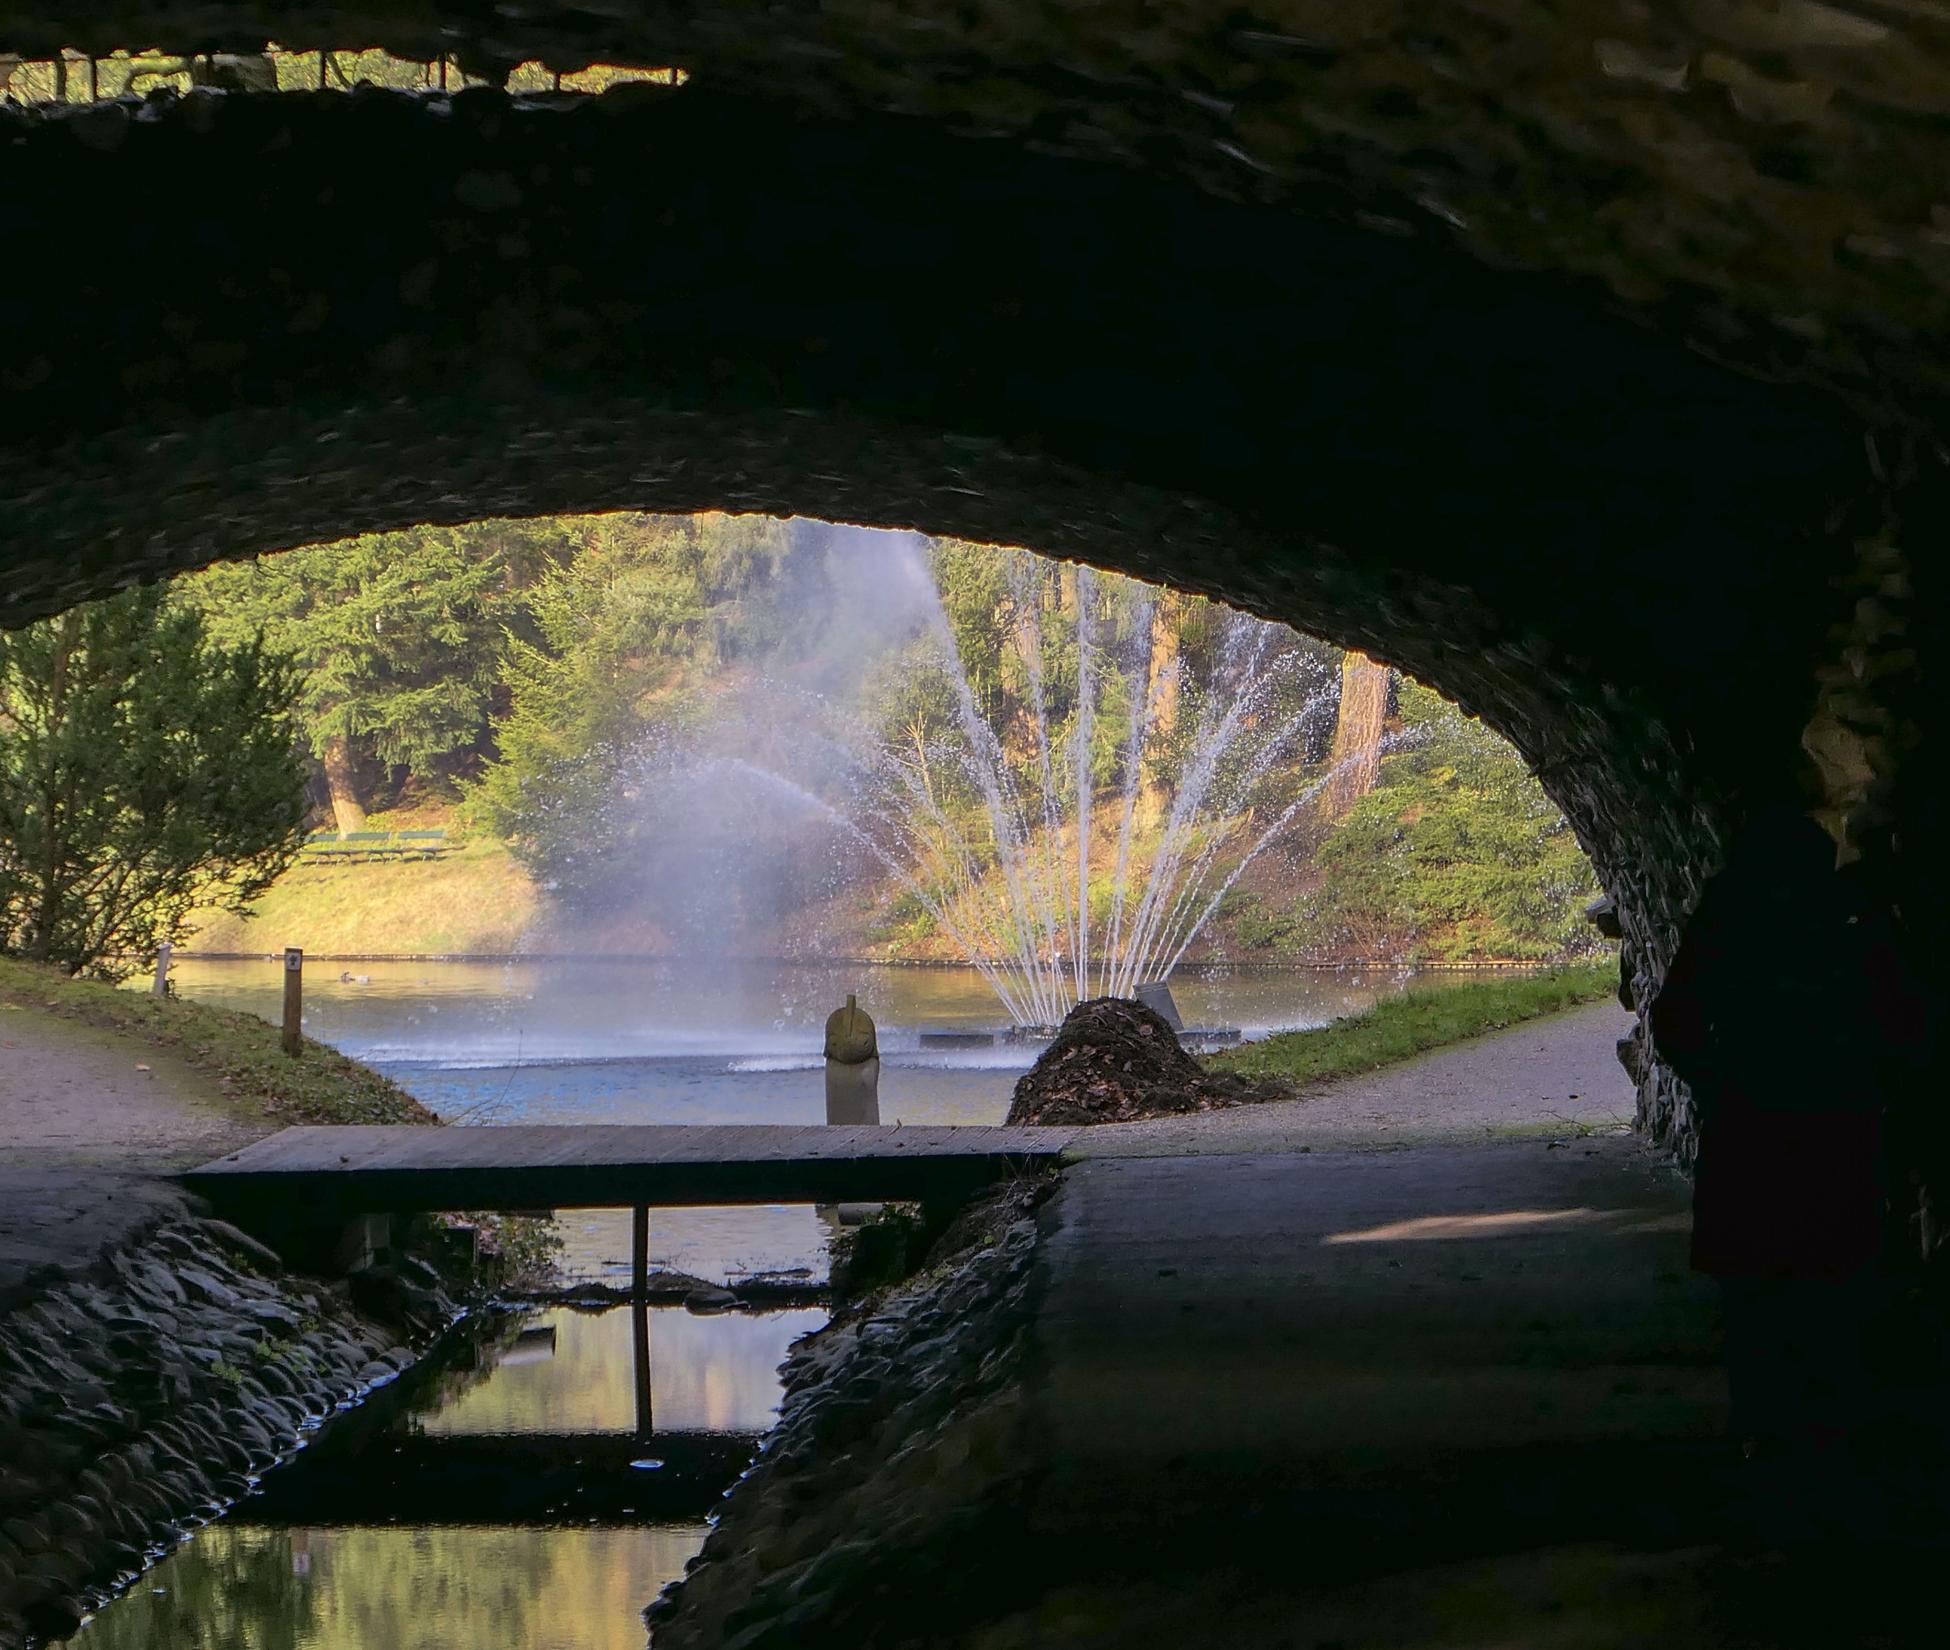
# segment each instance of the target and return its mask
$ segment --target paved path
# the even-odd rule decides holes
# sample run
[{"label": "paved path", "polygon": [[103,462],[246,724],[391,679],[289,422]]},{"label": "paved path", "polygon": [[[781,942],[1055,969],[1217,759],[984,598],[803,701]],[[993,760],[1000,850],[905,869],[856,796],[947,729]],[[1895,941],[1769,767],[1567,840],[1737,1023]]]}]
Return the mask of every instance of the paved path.
[{"label": "paved path", "polygon": [[1086,1130],[1070,1149],[1073,1157],[1391,1148],[1440,1142],[1461,1143],[1629,1128],[1635,1115],[1633,1089],[1616,1056],[1616,1044],[1634,1022],[1614,1005],[1601,1002],[1525,1023],[1364,1075],[1318,1086],[1300,1099]]},{"label": "paved path", "polygon": [[154,1178],[160,1172],[196,1164],[245,1142],[256,1132],[220,1110],[207,1077],[167,1051],[34,1008],[0,1004],[0,1310],[42,1283],[83,1272],[98,1255],[183,1204],[180,1192]]},{"label": "paved path", "polygon": [[57,1015],[12,1005],[0,1005],[0,1163],[87,1165],[156,1172],[188,1167],[236,1148],[265,1130],[242,1125],[219,1107],[209,1078],[166,1049]]},{"label": "paved path", "polygon": [[1045,1285],[1035,1330],[1043,1375],[1030,1400],[1049,1454],[1024,1546],[1054,1567],[1039,1605],[983,1633],[981,1644],[1089,1646],[1611,1646],[1728,1644],[1710,1560],[1731,1476],[1712,1292],[1686,1268],[1689,1192],[1681,1178],[1619,1127],[1629,1118],[1629,1088],[1612,1051],[1623,1017],[1606,1006],[1535,1022],[1289,1103],[1089,1132],[1043,1217]]}]

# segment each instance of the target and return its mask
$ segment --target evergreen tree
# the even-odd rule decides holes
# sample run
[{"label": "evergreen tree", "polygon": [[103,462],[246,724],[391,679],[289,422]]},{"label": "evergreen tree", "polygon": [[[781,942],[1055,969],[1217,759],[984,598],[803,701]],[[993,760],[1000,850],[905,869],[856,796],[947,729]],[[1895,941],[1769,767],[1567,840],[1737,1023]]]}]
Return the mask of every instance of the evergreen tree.
[{"label": "evergreen tree", "polygon": [[599,885],[606,861],[609,808],[623,772],[642,745],[693,715],[729,663],[777,644],[785,619],[765,598],[784,555],[784,532],[770,520],[713,515],[689,518],[621,515],[574,520],[577,553],[556,565],[527,593],[525,613],[532,635],[508,634],[501,665],[508,706],[493,727],[498,754],[469,796],[469,811],[488,828],[511,839],[522,861],[569,901]]},{"label": "evergreen tree", "polygon": [[189,911],[200,903],[240,912],[295,858],[302,834],[304,765],[295,748],[298,678],[288,661],[253,639],[232,648],[210,641],[198,613],[140,588],[0,636],[0,950],[114,979],[184,933]]},{"label": "evergreen tree", "polygon": [[548,560],[552,546],[510,524],[491,523],[465,529],[423,527],[359,538],[211,569],[185,584],[188,597],[206,614],[212,636],[232,643],[263,633],[270,645],[293,656],[302,671],[301,713],[308,742],[323,767],[338,827],[349,832],[363,825],[366,799],[359,769],[366,758],[427,774],[441,761],[473,748],[486,732],[510,602],[524,579]]},{"label": "evergreen tree", "polygon": [[1376,788],[1354,802],[1317,852],[1322,880],[1297,928],[1309,946],[1381,957],[1395,951],[1414,961],[1445,961],[1479,957],[1548,958],[1595,949],[1602,943],[1581,912],[1598,884],[1568,823],[1510,745],[1420,683],[1401,682],[1401,716],[1411,736],[1402,750],[1381,758]]}]

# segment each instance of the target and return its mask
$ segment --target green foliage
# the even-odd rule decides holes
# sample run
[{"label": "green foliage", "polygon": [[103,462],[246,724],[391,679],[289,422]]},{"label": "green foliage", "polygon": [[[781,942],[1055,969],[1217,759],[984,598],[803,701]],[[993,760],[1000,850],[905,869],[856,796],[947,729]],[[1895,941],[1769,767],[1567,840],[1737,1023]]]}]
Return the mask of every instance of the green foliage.
[{"label": "green foliage", "polygon": [[659,732],[681,727],[711,691],[715,675],[774,640],[787,620],[773,596],[785,543],[779,525],[767,519],[716,515],[681,518],[618,515],[574,522],[575,554],[551,566],[525,599],[532,635],[508,632],[501,667],[508,707],[495,724],[498,753],[468,797],[468,813],[479,826],[511,839],[521,861],[571,903],[596,891],[606,873],[605,810],[634,751]]},{"label": "green foliage", "polygon": [[1617,984],[1616,965],[1609,959],[1535,975],[1484,979],[1437,987],[1418,987],[1319,1029],[1286,1033],[1207,1057],[1214,1068],[1247,1075],[1282,1078],[1301,1085],[1369,1071],[1435,1048],[1611,995]]},{"label": "green foliage", "polygon": [[1595,949],[1599,943],[1581,908],[1597,892],[1594,875],[1566,821],[1506,742],[1423,686],[1402,683],[1401,715],[1412,736],[1410,746],[1384,759],[1378,788],[1358,801],[1316,852],[1322,882],[1299,917],[1293,936],[1302,947],[1351,947],[1374,955],[1405,954],[1410,960],[1549,959]]},{"label": "green foliage", "polygon": [[936,934],[938,923],[920,893],[898,884],[878,912],[876,921],[866,936],[871,943],[897,946],[926,940]]},{"label": "green foliage", "polygon": [[[650,810],[615,807],[648,787],[655,756],[709,723],[743,727],[724,712],[758,673],[802,687],[810,703],[844,676],[847,692],[828,706],[836,739],[887,751],[913,795],[903,803],[919,877],[938,895],[967,879],[1002,876],[983,797],[960,751],[962,714],[939,628],[906,613],[913,634],[805,621],[841,617],[860,574],[822,553],[820,531],[752,517],[617,515],[409,530],[327,545],[199,574],[187,587],[218,639],[242,642],[262,631],[304,668],[304,736],[322,757],[344,818],[377,764],[463,790],[466,824],[479,839],[506,839],[525,874],[559,906],[591,908],[660,828]],[[1327,830],[1307,893],[1275,895],[1260,878],[1229,895],[1219,926],[1247,952],[1356,954],[1426,960],[1560,957],[1595,943],[1577,908],[1594,884],[1570,831],[1508,746],[1426,690],[1403,684],[1401,718],[1422,741],[1384,760],[1380,786]],[[1032,816],[1045,768],[1067,769],[1083,703],[1078,618],[1088,619],[1095,693],[1087,756],[1100,833],[1115,830],[1107,804],[1134,797],[1133,863],[1144,863],[1172,790],[1238,670],[1236,631],[1208,601],[994,547],[943,538],[926,547],[941,614],[974,703]],[[1324,830],[1301,804],[1328,754],[1339,651],[1308,637],[1280,638],[1245,727],[1286,730],[1274,759],[1249,731],[1211,775],[1218,831],[1289,817],[1296,830]],[[941,938],[919,901],[901,895],[879,927],[883,942],[920,948]],[[1110,887],[1093,880],[1092,911],[1108,916]],[[750,758],[779,730],[752,724]],[[1132,735],[1147,730],[1134,775]]]},{"label": "green foliage", "polygon": [[294,748],[293,704],[300,688],[291,663],[252,636],[228,647],[208,638],[198,613],[139,588],[0,637],[0,950],[113,979],[154,955],[162,941],[180,939],[195,905],[239,912],[293,861],[301,838],[304,772]]},{"label": "green foliage", "polygon": [[311,748],[321,755],[333,740],[347,740],[384,762],[422,770],[475,744],[485,732],[504,630],[511,614],[510,596],[536,568],[562,549],[559,533],[523,533],[518,524],[488,523],[462,529],[428,527],[371,535],[245,562],[217,565],[183,584],[184,596],[206,615],[212,635],[227,642],[263,634],[270,645],[293,656],[303,672],[302,717]]},{"label": "green foliage", "polygon": [[1273,907],[1260,893],[1236,888],[1229,892],[1215,913],[1215,921],[1224,926],[1237,946],[1250,950],[1283,948],[1295,940],[1301,921],[1294,913]]}]

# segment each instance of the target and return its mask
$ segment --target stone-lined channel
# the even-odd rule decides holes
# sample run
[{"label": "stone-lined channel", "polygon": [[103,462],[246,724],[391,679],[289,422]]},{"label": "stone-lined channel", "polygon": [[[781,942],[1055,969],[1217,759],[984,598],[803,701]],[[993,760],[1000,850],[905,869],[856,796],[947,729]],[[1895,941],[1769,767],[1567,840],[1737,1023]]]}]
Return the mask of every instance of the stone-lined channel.
[{"label": "stone-lined channel", "polygon": [[631,1308],[550,1307],[479,1312],[457,1327],[433,1356],[324,1429],[297,1460],[271,1474],[225,1518],[204,1527],[64,1643],[81,1650],[176,1650],[230,1644],[298,1650],[405,1650],[460,1645],[548,1650],[641,1650],[644,1610],[701,1547],[715,1503],[743,1471],[778,1409],[780,1366],[792,1341],[825,1321],[823,1309],[697,1314],[680,1307],[650,1307],[651,1429],[638,1429]]}]

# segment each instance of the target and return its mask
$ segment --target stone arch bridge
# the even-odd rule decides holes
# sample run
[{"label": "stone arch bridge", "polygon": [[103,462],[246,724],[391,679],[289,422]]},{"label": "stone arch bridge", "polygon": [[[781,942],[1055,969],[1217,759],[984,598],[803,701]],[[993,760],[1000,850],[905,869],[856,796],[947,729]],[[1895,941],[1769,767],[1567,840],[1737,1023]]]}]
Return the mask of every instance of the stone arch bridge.
[{"label": "stone arch bridge", "polygon": [[[741,0],[380,7],[179,0],[0,1],[0,50],[235,52],[377,46],[493,79],[515,62],[675,64],[686,81],[589,97],[492,91],[223,93],[1,109],[0,619],[19,621],[144,575],[405,522],[614,507],[793,511],[1017,542],[1209,592],[1389,658],[1512,736],[1571,818],[1623,913],[1627,999],[1643,1008],[1738,820],[1819,752],[1828,802],[1925,936],[1949,913],[1939,874],[1944,410],[1950,355],[1950,16],[1911,0],[1602,0],[1074,7],[1057,0],[760,6]],[[1641,1100],[1653,1130],[1688,1145],[1684,1096],[1647,1062]]]}]

